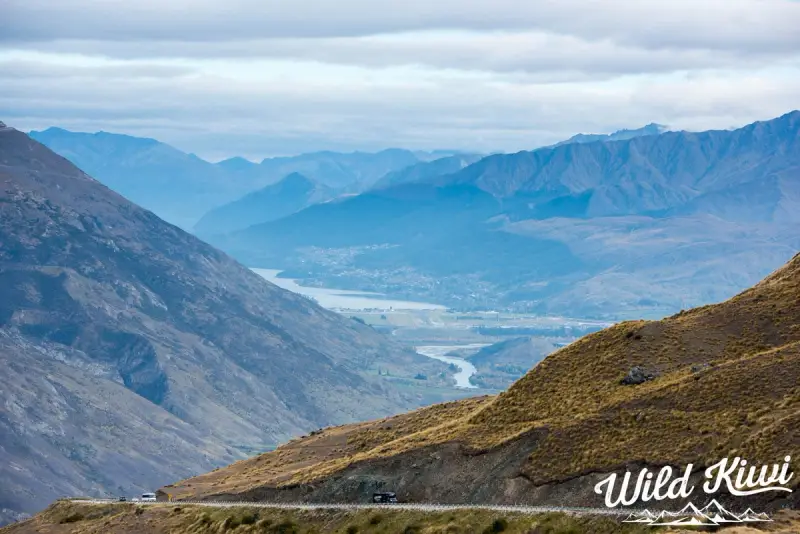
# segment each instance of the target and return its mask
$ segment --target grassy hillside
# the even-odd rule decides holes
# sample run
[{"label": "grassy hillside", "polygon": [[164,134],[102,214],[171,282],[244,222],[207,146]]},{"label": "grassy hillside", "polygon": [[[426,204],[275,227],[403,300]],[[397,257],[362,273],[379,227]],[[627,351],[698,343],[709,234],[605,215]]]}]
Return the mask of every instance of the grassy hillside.
[{"label": "grassy hillside", "polygon": [[[752,463],[773,463],[788,455],[800,458],[800,254],[761,283],[726,302],[684,312],[660,321],[626,322],[588,336],[551,355],[505,392],[494,398],[472,399],[420,410],[407,415],[358,426],[333,428],[244,463],[235,464],[212,475],[225,490],[210,493],[241,494],[257,486],[290,488],[302,483],[331,483],[356,469],[391,478],[394,484],[404,484],[396,470],[410,469],[401,459],[446,451],[450,443],[459,445],[463,462],[443,465],[447,472],[457,471],[467,459],[490,451],[518,462],[514,472],[536,486],[562,483],[579,476],[614,471],[632,463],[655,465],[692,463],[703,465],[729,455],[743,455]],[[195,488],[208,489],[208,475],[177,484],[171,491],[185,495],[197,494]],[[623,379],[636,366],[655,378],[636,385],[623,385]],[[328,455],[314,455],[316,444],[335,437],[343,444]],[[489,485],[500,471],[490,468],[470,475]],[[307,458],[306,466],[283,460],[298,456]],[[271,465],[269,477],[257,466]],[[389,471],[387,458],[398,458]]]}]

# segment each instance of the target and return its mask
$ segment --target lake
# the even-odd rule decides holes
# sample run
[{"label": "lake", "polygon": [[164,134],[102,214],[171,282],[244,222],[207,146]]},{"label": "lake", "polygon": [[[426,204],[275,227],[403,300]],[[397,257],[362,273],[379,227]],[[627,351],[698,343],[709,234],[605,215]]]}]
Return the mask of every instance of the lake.
[{"label": "lake", "polygon": [[288,278],[279,278],[280,270],[259,268],[251,268],[251,270],[270,282],[282,288],[312,298],[322,307],[334,310],[345,310],[354,311],[375,309],[384,311],[395,310],[427,310],[446,309],[446,307],[437,304],[387,299],[382,294],[357,291],[301,286],[296,280]]}]

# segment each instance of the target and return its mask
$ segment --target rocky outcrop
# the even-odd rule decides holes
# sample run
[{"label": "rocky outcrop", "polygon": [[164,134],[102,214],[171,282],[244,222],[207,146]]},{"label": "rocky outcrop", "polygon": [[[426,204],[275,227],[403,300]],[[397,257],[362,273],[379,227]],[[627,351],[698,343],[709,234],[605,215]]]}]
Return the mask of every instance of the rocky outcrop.
[{"label": "rocky outcrop", "polygon": [[655,373],[649,372],[639,366],[634,366],[629,370],[627,375],[619,382],[624,385],[637,385],[642,384],[648,381],[654,380],[657,376]]}]

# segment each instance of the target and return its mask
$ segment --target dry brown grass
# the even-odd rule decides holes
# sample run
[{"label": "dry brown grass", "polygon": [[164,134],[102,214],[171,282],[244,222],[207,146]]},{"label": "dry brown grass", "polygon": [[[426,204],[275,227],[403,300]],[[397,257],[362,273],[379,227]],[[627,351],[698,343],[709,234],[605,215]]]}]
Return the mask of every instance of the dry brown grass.
[{"label": "dry brown grass", "polygon": [[163,490],[177,499],[224,493],[238,493],[246,489],[266,485],[281,485],[304,475],[309,469],[316,470],[322,466],[337,465],[341,462],[349,463],[406,436],[412,435],[423,429],[437,426],[444,421],[457,421],[469,415],[492,399],[489,395],[434,405],[397,416],[369,422],[328,428],[301,439],[293,440],[274,451],[235,463],[225,468],[167,486]]},{"label": "dry brown grass", "polygon": [[[752,461],[777,462],[788,454],[800,458],[800,273],[800,255],[757,285],[724,303],[695,309],[658,321],[629,321],[588,336],[551,355],[505,392],[494,398],[470,399],[436,406],[381,421],[332,429],[223,470],[228,493],[258,486],[290,484],[322,478],[359,461],[394,455],[423,446],[456,440],[478,451],[496,447],[525,432],[539,428],[546,430],[524,471],[536,483],[554,482],[591,471],[606,471],[631,461],[680,464],[699,463],[738,452]],[[657,379],[634,387],[619,384],[631,367],[638,365],[660,374]],[[314,453],[320,442],[338,442],[335,452]],[[183,482],[184,490],[204,477]]]}]

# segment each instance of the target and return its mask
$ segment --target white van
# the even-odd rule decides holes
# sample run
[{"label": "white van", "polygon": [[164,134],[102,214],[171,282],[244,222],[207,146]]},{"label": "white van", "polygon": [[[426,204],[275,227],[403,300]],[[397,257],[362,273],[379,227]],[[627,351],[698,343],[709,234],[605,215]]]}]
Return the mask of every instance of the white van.
[{"label": "white van", "polygon": [[141,502],[156,502],[156,494],[154,493],[143,493],[141,496]]}]

